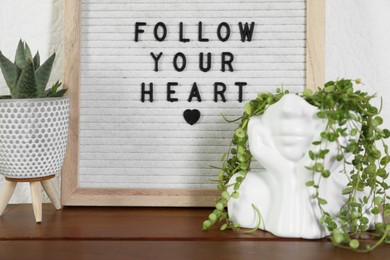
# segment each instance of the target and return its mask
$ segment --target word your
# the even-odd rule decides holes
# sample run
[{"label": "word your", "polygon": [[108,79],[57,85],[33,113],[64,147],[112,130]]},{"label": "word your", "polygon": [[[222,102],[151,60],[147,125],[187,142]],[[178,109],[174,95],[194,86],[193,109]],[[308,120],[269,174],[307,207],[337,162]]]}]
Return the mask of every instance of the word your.
[{"label": "word your", "polygon": [[[226,67],[228,67],[228,71],[232,72],[234,71],[232,63],[233,63],[234,59],[234,55],[230,52],[222,52],[221,55],[221,71],[224,72],[226,71]],[[181,72],[185,70],[187,63],[186,55],[181,52],[179,52],[174,55],[173,60],[173,65],[174,69],[178,72]],[[199,70],[204,72],[208,72],[211,68],[211,60],[212,56],[211,52],[207,53],[206,66],[204,63],[204,53],[202,52],[200,53],[199,54]],[[149,54],[151,55],[153,59],[155,64],[154,69],[155,73],[159,71],[159,61],[162,56],[163,56],[163,52],[160,52],[157,56],[152,52]]]}]

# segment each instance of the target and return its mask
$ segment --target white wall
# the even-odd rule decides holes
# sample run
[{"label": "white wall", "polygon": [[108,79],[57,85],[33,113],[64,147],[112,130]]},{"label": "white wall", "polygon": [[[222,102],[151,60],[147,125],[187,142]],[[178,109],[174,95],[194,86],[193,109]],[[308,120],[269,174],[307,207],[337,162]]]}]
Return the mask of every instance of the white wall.
[{"label": "white wall", "polygon": [[[390,129],[390,16],[390,0],[369,1],[365,0],[327,0],[327,18],[326,27],[327,31],[326,54],[326,78],[330,80],[343,77],[354,78],[361,78],[366,85],[368,92],[375,92],[384,99],[384,111],[385,126]],[[7,56],[13,56],[16,44],[20,38],[28,41],[33,52],[39,48],[43,59],[47,57],[52,51],[56,51],[58,56],[52,76],[53,80],[62,77],[62,10],[63,0],[36,0],[32,1],[22,0],[1,0],[0,17],[0,50]],[[29,202],[29,189],[24,185],[20,185],[12,199],[12,203]],[[0,76],[0,96],[9,93],[3,80]],[[0,189],[3,182],[0,178]]]}]

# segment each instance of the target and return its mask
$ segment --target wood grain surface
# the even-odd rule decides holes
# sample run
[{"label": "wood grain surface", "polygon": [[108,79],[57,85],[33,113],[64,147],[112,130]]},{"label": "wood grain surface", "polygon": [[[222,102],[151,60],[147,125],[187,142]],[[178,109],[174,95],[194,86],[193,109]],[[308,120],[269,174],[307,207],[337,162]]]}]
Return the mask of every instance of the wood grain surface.
[{"label": "wood grain surface", "polygon": [[259,231],[249,234],[233,232],[221,232],[215,229],[205,232],[200,229],[201,222],[206,218],[211,209],[207,208],[164,208],[74,207],[67,207],[62,210],[56,211],[52,205],[44,204],[43,209],[43,217],[41,225],[35,223],[31,205],[9,205],[0,219],[0,259],[142,259],[233,259],[238,260],[255,259],[357,259],[388,259],[390,255],[390,246],[383,246],[368,254],[360,254],[344,249],[334,247],[327,239],[317,240],[287,239],[277,238],[266,232]]}]

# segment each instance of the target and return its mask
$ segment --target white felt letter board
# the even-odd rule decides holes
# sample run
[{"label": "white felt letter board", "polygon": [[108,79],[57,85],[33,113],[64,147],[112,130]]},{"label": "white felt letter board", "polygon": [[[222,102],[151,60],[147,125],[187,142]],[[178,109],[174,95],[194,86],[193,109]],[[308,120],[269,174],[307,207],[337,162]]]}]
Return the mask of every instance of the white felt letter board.
[{"label": "white felt letter board", "polygon": [[[203,206],[212,204],[216,193],[216,185],[213,181],[218,173],[210,165],[219,166],[221,155],[228,149],[236,124],[225,123],[220,113],[229,118],[236,118],[241,116],[245,102],[255,98],[258,92],[273,91],[279,86],[296,93],[322,79],[322,43],[310,42],[309,30],[321,40],[323,32],[323,1],[287,0],[113,0],[82,0],[75,3],[66,3],[65,42],[66,59],[64,80],[69,89],[72,103],[70,142],[64,170],[63,193],[63,203],[67,205]],[[309,6],[319,17],[309,13]]]}]

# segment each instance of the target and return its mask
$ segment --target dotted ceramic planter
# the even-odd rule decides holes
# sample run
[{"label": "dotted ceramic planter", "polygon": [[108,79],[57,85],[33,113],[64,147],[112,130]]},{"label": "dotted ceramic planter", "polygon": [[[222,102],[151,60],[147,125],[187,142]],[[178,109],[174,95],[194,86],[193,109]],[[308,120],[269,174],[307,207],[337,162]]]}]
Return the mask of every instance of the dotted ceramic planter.
[{"label": "dotted ceramic planter", "polygon": [[69,118],[69,97],[61,97],[59,98],[29,99],[6,99],[0,100],[0,174],[12,178],[32,178],[43,177],[59,173],[63,164],[66,148],[68,132]]}]

